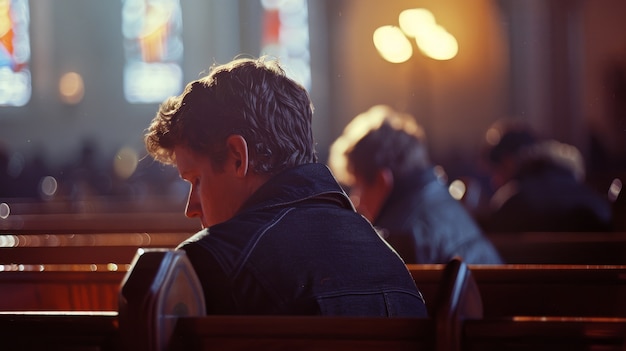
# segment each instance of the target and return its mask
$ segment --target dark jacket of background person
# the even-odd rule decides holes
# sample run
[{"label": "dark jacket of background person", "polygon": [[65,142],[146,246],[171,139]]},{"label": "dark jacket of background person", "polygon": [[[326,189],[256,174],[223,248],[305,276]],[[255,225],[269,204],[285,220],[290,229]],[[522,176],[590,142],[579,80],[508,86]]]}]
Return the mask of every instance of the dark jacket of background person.
[{"label": "dark jacket of background person", "polygon": [[491,232],[560,231],[578,231],[582,232],[607,231],[611,230],[612,212],[608,199],[602,197],[582,181],[580,166],[572,163],[570,156],[577,153],[571,146],[553,141],[542,141],[525,148],[519,167],[513,178],[496,191],[491,202],[492,211],[485,223],[485,229]]},{"label": "dark jacket of background person", "polygon": [[395,184],[393,190],[373,224],[378,228],[381,234],[407,263],[444,263],[456,256],[461,256],[465,262],[485,264],[498,264],[503,262],[492,244],[483,235],[481,230],[474,220],[458,200],[452,198],[447,188],[435,175],[432,168],[417,172],[411,177]]},{"label": "dark jacket of background person", "polygon": [[433,167],[428,156],[424,133],[412,116],[399,113],[387,106],[378,105],[355,117],[345,128],[343,134],[332,144],[329,161],[329,165],[340,181],[348,187],[359,212],[371,221],[383,236],[407,263],[445,263],[455,256],[461,256],[465,262],[475,264],[495,264],[502,263],[501,257],[491,243],[482,233],[478,225],[462,205],[449,194],[446,186],[439,181],[433,172]]},{"label": "dark jacket of background person", "polygon": [[490,127],[486,135],[493,138],[485,155],[489,165],[492,179],[492,184],[496,189],[490,200],[488,213],[481,222],[484,229],[490,232],[559,231],[607,231],[611,229],[612,213],[608,197],[603,197],[584,182],[585,174],[583,157],[576,147],[554,140],[539,138],[527,124],[514,120],[500,120]]},{"label": "dark jacket of background person", "polygon": [[401,260],[372,229],[370,224],[355,212],[349,200],[325,166],[318,164],[309,164],[290,169],[274,177],[254,194],[235,217],[228,221],[213,226],[199,233],[181,246],[187,253],[203,285],[209,314],[306,314],[365,316],[425,316],[425,306],[412,278]]}]

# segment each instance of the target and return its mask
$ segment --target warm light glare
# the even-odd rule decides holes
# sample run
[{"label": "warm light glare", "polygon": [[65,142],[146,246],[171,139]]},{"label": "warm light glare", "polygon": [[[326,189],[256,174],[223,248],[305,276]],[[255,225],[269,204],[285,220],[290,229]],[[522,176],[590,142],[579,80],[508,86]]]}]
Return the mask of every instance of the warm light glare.
[{"label": "warm light glare", "polygon": [[461,200],[465,194],[467,189],[466,186],[463,181],[459,180],[455,180],[450,184],[449,188],[449,192],[451,196],[457,200]]},{"label": "warm light glare", "polygon": [[418,8],[416,9],[408,9],[401,12],[398,19],[400,27],[396,27],[391,25],[380,27],[374,32],[374,43],[381,56],[392,63],[399,63],[404,62],[412,56],[412,46],[407,38],[414,38],[419,49],[425,56],[437,60],[449,60],[453,58],[457,55],[459,47],[456,38],[442,26],[437,24],[435,17],[432,12],[426,9]]},{"label": "warm light glare", "polygon": [[423,32],[418,33],[416,37],[416,42],[418,47],[422,53],[431,58],[437,60],[448,60],[454,58],[458,52],[458,44],[455,37],[446,31],[442,26],[437,25],[428,28]]},{"label": "warm light glare", "polygon": [[616,201],[622,191],[623,185],[621,180],[617,178],[615,178],[612,182],[609,188],[608,193],[609,200],[612,202]]},{"label": "warm light glare", "polygon": [[489,128],[486,133],[485,135],[485,139],[488,145],[494,146],[498,144],[499,143],[502,136],[500,131],[496,128]]},{"label": "warm light glare", "polygon": [[59,83],[59,90],[61,99],[64,103],[71,104],[75,104],[79,103],[82,99],[84,95],[84,88],[82,76],[75,72],[69,72],[62,76]]},{"label": "warm light glare", "polygon": [[18,238],[14,235],[0,235],[0,247],[14,247],[18,246],[19,242]]},{"label": "warm light glare", "polygon": [[135,171],[137,167],[139,161],[139,157],[136,151],[129,147],[124,147],[119,150],[114,159],[114,168],[115,174],[119,177],[123,179],[129,178]]},{"label": "warm light glare", "polygon": [[11,22],[10,5],[9,1],[0,1],[0,37],[3,36],[7,33],[8,33],[11,28]]},{"label": "warm light glare", "polygon": [[399,21],[400,27],[404,32],[408,36],[412,37],[416,37],[419,32],[423,30],[426,30],[430,27],[436,26],[436,21],[434,15],[428,9],[408,9],[401,12],[399,16]]},{"label": "warm light glare", "polygon": [[387,26],[382,26],[375,30],[373,37],[374,45],[382,57],[386,60],[393,63],[401,63],[406,61],[413,55],[413,50],[410,42],[399,28],[394,26],[389,25]]}]

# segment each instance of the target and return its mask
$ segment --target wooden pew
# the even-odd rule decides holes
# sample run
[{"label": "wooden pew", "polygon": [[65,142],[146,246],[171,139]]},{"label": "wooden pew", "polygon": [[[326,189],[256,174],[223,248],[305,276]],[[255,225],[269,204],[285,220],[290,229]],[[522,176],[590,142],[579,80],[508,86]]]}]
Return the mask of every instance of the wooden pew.
[{"label": "wooden pew", "polygon": [[[182,231],[178,232],[124,232],[120,233],[103,231],[99,232],[78,232],[67,231],[62,233],[44,232],[14,232],[10,234],[0,234],[0,265],[10,266],[15,264],[24,265],[76,265],[107,264],[111,263],[128,268],[139,248],[173,248],[195,233]],[[4,270],[9,270],[6,266]]]},{"label": "wooden pew", "polygon": [[184,214],[186,200],[185,196],[174,201],[170,196],[150,196],[136,201],[126,198],[119,198],[107,196],[101,197],[90,196],[83,199],[67,199],[59,198],[49,201],[41,201],[37,199],[19,198],[0,198],[4,216],[0,218],[0,233],[6,233],[25,232],[29,233],[106,232],[175,232],[182,231],[194,233],[200,229],[200,222],[196,219],[187,218]]},{"label": "wooden pew", "polygon": [[123,285],[120,300],[119,318],[122,341],[131,350],[157,349],[205,350],[209,349],[236,350],[252,349],[262,350],[456,350],[459,346],[462,320],[466,318],[479,318],[481,313],[480,298],[468,267],[457,259],[443,268],[440,282],[441,289],[432,318],[398,318],[295,316],[205,316],[203,296],[200,285],[184,253],[167,250],[158,251],[150,250],[138,256]]},{"label": "wooden pew", "polygon": [[[578,316],[626,317],[626,266],[578,265],[469,265],[481,295],[483,303],[484,317],[538,316]],[[410,272],[428,302],[435,295],[437,285],[441,277],[442,265],[408,265]]]},{"label": "wooden pew", "polygon": [[0,311],[117,311],[119,288],[126,271],[76,271],[16,271],[0,272]]},{"label": "wooden pew", "polygon": [[131,232],[127,233],[37,233],[24,232],[12,234],[0,234],[0,311],[117,311],[119,287],[138,249],[142,247],[174,247],[191,235],[184,232],[170,233],[166,232],[152,233]]},{"label": "wooden pew", "polygon": [[186,218],[182,211],[169,213],[138,212],[116,213],[64,213],[11,215],[5,219],[0,219],[0,232],[5,233],[27,232],[32,233],[64,233],[71,232],[92,233],[103,232],[120,233],[145,231],[150,232],[177,232],[184,231],[190,233],[194,233],[201,229],[197,219]]},{"label": "wooden pew", "polygon": [[40,350],[67,350],[80,351],[94,350],[109,351],[120,350],[119,335],[117,319],[117,312],[45,312],[41,311],[35,312],[30,311],[26,312],[0,312],[0,348],[5,351]]},{"label": "wooden pew", "polygon": [[626,232],[522,232],[518,233],[485,233],[501,255],[506,263],[513,264],[566,264],[589,265],[626,265]]},{"label": "wooden pew", "polygon": [[[626,266],[509,265],[495,266],[469,265],[483,300],[483,319],[464,319],[459,335],[460,349],[469,351],[482,350],[614,350],[625,351],[626,344]],[[436,294],[436,285],[440,278],[443,265],[408,265],[409,269],[427,300]]]},{"label": "wooden pew", "polygon": [[467,351],[534,350],[541,351],[555,350],[572,351],[591,351],[596,350],[611,351],[623,351],[626,347],[626,318],[578,317],[534,317],[499,318],[487,318],[479,320],[467,320],[464,324],[461,338],[462,350]]},{"label": "wooden pew", "polygon": [[[122,349],[124,345],[133,349],[165,349],[167,344],[176,349],[212,349],[239,350],[254,348],[260,350],[293,349],[302,350],[452,350],[545,350],[549,349],[566,350],[622,350],[626,336],[626,318],[590,317],[531,316],[527,314],[508,316],[486,314],[481,318],[482,307],[490,306],[493,302],[481,300],[477,293],[474,277],[481,275],[483,283],[491,273],[478,273],[483,271],[494,272],[494,267],[477,266],[451,265],[452,279],[446,273],[443,264],[409,268],[416,277],[441,284],[446,294],[430,293],[431,304],[436,304],[431,319],[276,316],[204,316],[201,291],[188,261],[171,250],[146,250],[147,254],[139,255],[131,270],[125,276],[120,297],[119,312],[0,312],[0,341],[12,338],[7,349],[90,349],[113,350]],[[548,269],[549,275],[560,272],[548,266],[503,266],[499,270],[508,274],[521,269],[528,274],[539,269]],[[510,303],[507,296],[496,297]],[[443,300],[437,301],[435,296],[443,296]]]},{"label": "wooden pew", "polygon": [[[139,247],[173,247],[188,237],[187,233],[135,233],[10,234],[0,235],[0,284],[6,288],[0,289],[0,310],[114,310],[116,306],[115,300],[110,298],[130,264]],[[472,270],[480,286],[486,316],[533,315],[626,316],[625,288],[626,280],[625,266],[587,265],[566,266],[562,265],[518,265],[488,266],[472,265]],[[420,265],[420,275],[412,274],[430,307],[433,303],[444,265]],[[101,286],[103,293],[99,294],[98,281],[102,282]],[[418,265],[409,265],[410,270],[415,270]],[[596,303],[581,303],[577,301],[591,301]],[[98,296],[103,296],[98,303]]]}]

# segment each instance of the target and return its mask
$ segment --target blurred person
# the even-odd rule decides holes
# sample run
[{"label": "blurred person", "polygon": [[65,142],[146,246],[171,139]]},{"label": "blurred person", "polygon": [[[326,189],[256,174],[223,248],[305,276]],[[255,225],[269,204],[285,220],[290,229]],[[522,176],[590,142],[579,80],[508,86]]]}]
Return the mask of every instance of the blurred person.
[{"label": "blurred person", "polygon": [[501,257],[462,204],[453,198],[444,183],[438,179],[429,158],[424,132],[411,115],[400,113],[387,106],[378,105],[357,116],[346,126],[341,136],[332,144],[328,164],[340,182],[349,187],[351,196],[357,208],[378,230],[381,236],[396,250],[406,263],[445,263],[455,256],[461,256],[465,262],[476,264],[502,264]]},{"label": "blurred person", "polygon": [[187,216],[199,219],[204,229],[181,244],[178,249],[185,250],[202,284],[209,314],[351,315],[356,316],[426,316],[425,304],[407,268],[399,257],[377,234],[373,227],[357,212],[326,166],[317,162],[311,126],[313,107],[306,89],[286,76],[278,61],[263,57],[259,59],[237,59],[229,63],[212,67],[208,75],[188,84],[180,96],[172,97],[162,103],[145,136],[146,149],[158,161],[176,166],[181,177],[191,185],[186,211]]},{"label": "blurred person", "polygon": [[531,127],[520,121],[514,120],[499,120],[487,130],[486,138],[488,146],[484,155],[490,171],[492,184],[495,190],[489,205],[489,211],[484,221],[484,230],[491,232],[560,231],[607,231],[611,229],[611,208],[608,199],[603,197],[585,184],[585,167],[582,155],[576,147],[557,141],[538,137]]}]

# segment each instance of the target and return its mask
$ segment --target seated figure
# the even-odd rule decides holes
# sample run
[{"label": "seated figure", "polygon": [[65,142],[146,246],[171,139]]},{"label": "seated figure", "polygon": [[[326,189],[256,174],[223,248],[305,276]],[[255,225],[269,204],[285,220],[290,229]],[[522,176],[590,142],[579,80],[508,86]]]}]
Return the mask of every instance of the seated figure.
[{"label": "seated figure", "polygon": [[387,106],[378,105],[359,115],[348,124],[343,133],[331,146],[329,165],[339,180],[349,188],[351,196],[359,211],[378,228],[380,234],[400,255],[408,263],[446,263],[456,256],[471,264],[502,264],[500,256],[490,241],[486,238],[473,218],[460,203],[451,196],[446,186],[437,176],[428,155],[424,133],[412,116],[400,113]]},{"label": "seated figure", "polygon": [[425,302],[403,261],[378,235],[370,223],[357,213],[349,199],[326,166],[317,162],[311,125],[313,110],[307,91],[288,76],[276,60],[261,59],[238,59],[224,65],[214,66],[208,75],[188,84],[182,94],[168,99],[160,107],[145,136],[146,147],[155,160],[176,166],[180,176],[191,185],[185,215],[200,219],[203,229],[181,244],[201,283],[209,314],[341,315],[356,316],[426,316]]},{"label": "seated figure", "polygon": [[610,202],[585,184],[585,169],[582,155],[576,147],[550,139],[543,139],[537,136],[527,124],[513,120],[501,120],[493,124],[487,132],[489,145],[484,155],[490,170],[491,182],[495,189],[490,201],[488,212],[482,221],[484,229],[491,232],[566,231],[608,231],[611,227],[612,216]]}]

